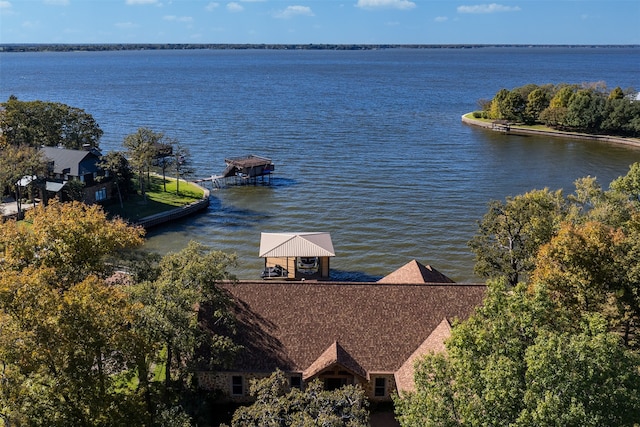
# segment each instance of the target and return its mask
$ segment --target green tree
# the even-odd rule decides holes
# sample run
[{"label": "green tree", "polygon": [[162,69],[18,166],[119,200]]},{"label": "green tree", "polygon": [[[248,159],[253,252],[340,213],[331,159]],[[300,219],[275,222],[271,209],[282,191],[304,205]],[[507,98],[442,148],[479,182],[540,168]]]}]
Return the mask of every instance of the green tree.
[{"label": "green tree", "polygon": [[583,89],[576,92],[570,99],[567,108],[567,113],[565,121],[566,125],[575,129],[582,130],[595,131],[599,129],[603,117],[604,101],[602,96],[593,90]]},{"label": "green tree", "polygon": [[106,256],[115,256],[119,252],[142,244],[143,229],[136,227],[132,227],[120,219],[109,220],[98,205],[89,206],[78,202],[62,203],[52,200],[48,206],[41,205],[27,213],[26,218],[31,224],[29,229],[14,221],[8,221],[0,225],[2,232],[0,236],[0,250],[2,254],[0,268],[20,271],[27,266],[36,267],[51,268],[57,282],[58,287],[63,289],[81,281],[92,273],[105,278],[113,272],[115,265],[105,263]]},{"label": "green tree", "polygon": [[123,191],[125,196],[126,197],[132,189],[131,184],[133,176],[129,163],[123,153],[115,151],[111,151],[101,157],[99,167],[108,172],[117,190],[120,207],[123,208]]},{"label": "green tree", "polygon": [[346,386],[334,391],[325,391],[320,381],[313,382],[306,387],[304,391],[297,388],[290,388],[287,379],[282,371],[278,370],[268,378],[261,380],[253,380],[250,387],[250,393],[256,400],[252,405],[239,408],[234,414],[231,426],[236,427],[262,426],[266,427],[313,426],[340,427],[344,426],[353,427],[365,427],[369,425],[368,403],[363,390],[358,386]]},{"label": "green tree", "polygon": [[577,333],[561,333],[545,331],[536,338],[534,345],[527,348],[525,355],[527,388],[524,394],[524,407],[516,423],[521,426],[541,425],[590,426],[635,426],[640,416],[640,378],[638,374],[638,356],[620,346],[618,337],[607,332],[606,325],[597,315],[584,318],[582,330]]},{"label": "green tree", "polygon": [[161,133],[157,133],[147,128],[139,128],[135,134],[127,135],[124,139],[123,144],[126,148],[130,163],[137,176],[141,195],[146,199],[145,174],[147,177],[147,183],[150,181],[149,176],[151,166],[156,155],[158,143],[159,145],[165,136]]},{"label": "green tree", "polygon": [[84,199],[84,193],[85,183],[76,179],[67,181],[62,191],[64,196],[63,200],[82,202]]},{"label": "green tree", "polygon": [[547,189],[532,191],[528,193],[511,198],[507,198],[506,202],[494,201],[490,202],[488,211],[480,222],[478,232],[468,244],[476,256],[475,272],[483,277],[506,277],[510,284],[514,285],[518,283],[522,275],[531,272],[535,266],[535,258],[539,247],[543,244],[548,242],[555,233],[559,223],[566,211],[565,203],[561,191],[551,192]]},{"label": "green tree", "polygon": [[530,92],[527,97],[527,101],[524,115],[526,124],[532,124],[538,122],[541,114],[545,109],[549,106],[550,100],[546,91],[540,88],[537,88]]},{"label": "green tree", "polygon": [[532,277],[547,285],[555,299],[577,316],[593,313],[599,313],[608,321],[609,329],[620,332],[626,346],[637,346],[636,338],[640,324],[640,279],[638,267],[640,260],[640,215],[635,215],[626,225],[625,229],[612,227],[602,223],[591,221],[577,225],[568,223],[563,225],[557,235],[546,245],[542,247],[538,255],[537,267]]},{"label": "green tree", "polygon": [[[164,366],[164,381],[162,392],[165,405],[173,400],[172,391],[179,391],[193,387],[190,376],[196,366],[211,368],[223,367],[234,356],[238,349],[231,337],[234,326],[234,318],[230,310],[231,298],[216,285],[222,281],[235,280],[227,269],[235,263],[235,256],[212,250],[198,243],[192,242],[180,252],[165,255],[159,262],[157,276],[130,287],[132,301],[139,306],[134,327],[135,332],[145,344],[139,348],[137,356],[137,370],[142,392],[146,395],[150,413],[154,413],[156,404],[152,400],[152,366]],[[217,333],[201,322],[204,317],[228,334]],[[200,312],[208,314],[200,316]]]},{"label": "green tree", "polygon": [[635,136],[640,135],[640,127],[637,125],[640,124],[640,102],[623,98],[610,98],[607,99],[604,107],[603,120],[601,124],[601,129],[606,132],[613,134],[617,134]]},{"label": "green tree", "polygon": [[567,111],[567,107],[548,107],[540,113],[539,118],[540,122],[547,126],[554,128],[563,129],[565,126]]},{"label": "green tree", "polygon": [[636,162],[630,166],[628,173],[624,176],[619,177],[610,183],[611,192],[612,191],[622,195],[632,201],[640,208],[640,163]]},{"label": "green tree", "polygon": [[97,148],[103,132],[90,114],[81,109],[76,108],[60,103],[37,101],[19,101],[15,96],[11,96],[7,102],[3,103],[0,112],[0,130],[9,145],[29,145],[33,147],[61,145],[70,149],[80,149],[86,145]]},{"label": "green tree", "polygon": [[500,282],[490,282],[485,303],[466,321],[453,327],[451,339],[446,343],[447,355],[429,355],[418,365],[415,378],[417,391],[396,397],[396,410],[401,426],[475,426],[582,425],[580,421],[591,420],[587,425],[602,425],[633,426],[640,415],[638,403],[640,396],[640,361],[635,353],[621,346],[618,337],[606,331],[604,319],[597,315],[582,317],[576,322],[551,297],[543,285],[519,285],[514,288]]},{"label": "green tree", "polygon": [[624,238],[621,232],[598,222],[588,222],[580,225],[565,223],[549,243],[543,246],[538,254],[537,265],[533,278],[546,284],[557,299],[573,313],[578,314],[602,311],[602,306],[607,303],[610,295],[612,282],[616,281],[617,271],[619,267],[616,257]]},{"label": "green tree", "polygon": [[525,117],[525,111],[527,103],[526,98],[522,94],[522,93],[516,90],[512,90],[507,96],[503,104],[505,109],[503,118],[511,121],[518,122],[523,122]]},{"label": "green tree", "polygon": [[556,90],[549,103],[549,106],[540,113],[540,120],[546,125],[552,127],[557,127],[561,128],[566,126],[566,117],[567,115],[569,102],[576,89],[574,86],[565,85],[561,85],[559,89]]},{"label": "green tree", "polygon": [[91,276],[61,292],[45,268],[29,269],[4,272],[0,281],[0,315],[3,321],[3,332],[0,337],[0,360],[5,368],[0,375],[0,409],[7,425],[46,426],[117,426],[134,425],[139,406],[135,394],[119,384],[118,375],[127,369],[127,361],[121,351],[124,344],[131,339],[127,321],[131,318],[125,292]]},{"label": "green tree", "polygon": [[47,163],[38,150],[27,145],[7,145],[0,148],[0,193],[4,194],[4,189],[8,187],[13,190],[18,209],[18,217],[22,218],[22,198],[24,197],[19,182],[23,177],[40,177],[45,176],[47,169]]},{"label": "green tree", "polygon": [[187,176],[191,174],[192,170],[190,166],[190,158],[191,156],[188,147],[176,142],[174,146],[173,156],[174,154],[173,164],[175,169],[176,177],[176,194],[180,195],[179,190],[179,184],[181,177]]},{"label": "green tree", "polygon": [[460,406],[457,400],[457,386],[455,382],[456,374],[451,360],[443,354],[430,354],[419,361],[414,377],[416,391],[393,396],[396,415],[401,427],[416,427],[433,426],[450,427],[462,425]]},{"label": "green tree", "polygon": [[609,94],[608,98],[609,100],[618,99],[623,99],[625,95],[624,94],[623,90],[618,86],[619,87],[614,88]]},{"label": "green tree", "polygon": [[154,158],[154,166],[156,166],[161,170],[163,179],[163,189],[166,193],[166,171],[174,162],[173,152],[174,148],[178,143],[177,141],[169,138],[164,138],[163,142],[159,143],[156,147],[156,152]]},{"label": "green tree", "polygon": [[566,108],[568,107],[571,99],[578,88],[574,85],[566,85],[562,84],[564,85],[560,85],[553,96],[550,101],[550,108],[557,108],[561,107]]},{"label": "green tree", "polygon": [[191,378],[195,368],[215,369],[224,366],[239,351],[232,339],[234,324],[229,295],[215,285],[221,281],[234,280],[227,270],[236,258],[191,242],[182,252],[165,255],[156,266],[148,259],[135,263],[134,275],[112,274],[122,255],[130,258],[130,250],[142,244],[142,230],[118,220],[109,220],[98,206],[53,201],[28,212],[27,222],[7,221],[0,225],[0,418],[5,425],[44,426],[191,426],[191,414],[197,407],[195,384]]},{"label": "green tree", "polygon": [[490,113],[490,117],[494,119],[499,119],[506,118],[507,114],[507,108],[505,104],[507,98],[509,94],[509,90],[503,88],[497,92],[491,102]]},{"label": "green tree", "polygon": [[102,426],[137,425],[141,406],[136,390],[126,386],[125,377],[133,361],[129,349],[136,340],[131,327],[136,312],[123,288],[105,283],[104,278],[113,271],[113,266],[105,264],[105,258],[120,250],[142,244],[141,231],[118,220],[109,221],[97,206],[89,207],[78,202],[62,204],[53,200],[49,206],[41,206],[27,213],[28,227],[24,222],[8,221],[0,224],[0,317],[2,324],[0,341],[0,401],[0,412],[6,424],[33,426]]}]

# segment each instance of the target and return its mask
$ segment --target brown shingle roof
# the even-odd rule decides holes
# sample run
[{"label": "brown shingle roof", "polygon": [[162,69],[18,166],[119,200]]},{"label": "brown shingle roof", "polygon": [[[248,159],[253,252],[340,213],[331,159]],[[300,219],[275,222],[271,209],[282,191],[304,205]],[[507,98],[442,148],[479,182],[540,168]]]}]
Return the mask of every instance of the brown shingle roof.
[{"label": "brown shingle roof", "polygon": [[414,352],[396,372],[395,375],[396,387],[399,392],[415,391],[414,375],[416,362],[423,355],[431,353],[437,353],[446,351],[444,342],[451,335],[451,326],[447,319],[443,319],[439,325],[419,347]]},{"label": "brown shingle roof", "polygon": [[247,372],[270,372],[278,368],[287,371],[303,372],[311,367],[336,342],[366,372],[396,372],[445,319],[466,318],[481,301],[485,293],[485,286],[472,284],[417,284],[344,283],[330,282],[241,282],[222,286],[230,291],[236,301],[235,310],[240,323],[236,340],[246,347],[232,369]]},{"label": "brown shingle roof", "polygon": [[406,283],[410,284],[425,283],[454,283],[454,281],[438,271],[434,268],[428,265],[424,265],[415,260],[413,260],[386,276],[379,280],[378,283]]},{"label": "brown shingle roof", "polygon": [[304,370],[302,376],[305,381],[327,368],[335,365],[339,365],[364,378],[368,377],[367,373],[351,356],[340,344],[336,341],[319,356],[308,368]]}]

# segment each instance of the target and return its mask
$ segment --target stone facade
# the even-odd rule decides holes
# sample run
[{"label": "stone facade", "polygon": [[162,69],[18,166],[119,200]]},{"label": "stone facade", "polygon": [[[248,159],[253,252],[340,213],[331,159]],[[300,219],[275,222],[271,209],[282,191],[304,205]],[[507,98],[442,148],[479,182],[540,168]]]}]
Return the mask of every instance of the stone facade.
[{"label": "stone facade", "polygon": [[[205,371],[199,371],[197,374],[198,385],[203,389],[220,391],[226,401],[240,403],[250,402],[254,399],[249,395],[250,381],[268,378],[272,373],[221,372]],[[351,378],[353,384],[358,385],[363,388],[368,399],[372,402],[391,402],[393,393],[396,392],[396,385],[393,373],[385,373],[372,373],[369,381],[363,378],[355,377]],[[302,387],[318,378],[314,378],[307,381],[301,381],[301,373],[286,373],[287,377],[300,379],[300,383]],[[238,393],[240,387],[243,393]],[[241,380],[241,383],[238,382],[238,376]]]}]

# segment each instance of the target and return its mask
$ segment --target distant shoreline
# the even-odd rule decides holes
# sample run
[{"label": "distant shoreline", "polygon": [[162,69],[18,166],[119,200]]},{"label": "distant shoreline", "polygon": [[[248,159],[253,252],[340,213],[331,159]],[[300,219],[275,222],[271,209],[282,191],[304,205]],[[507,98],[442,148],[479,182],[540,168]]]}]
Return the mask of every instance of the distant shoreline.
[{"label": "distant shoreline", "polygon": [[62,43],[6,43],[0,45],[0,52],[49,52],[104,51],[149,50],[292,50],[371,50],[394,49],[467,49],[490,48],[591,48],[595,49],[604,48],[640,48],[639,44],[623,45],[584,45],[562,44],[555,45],[551,44],[228,44],[220,43],[206,44],[160,43],[73,43],[66,44]]},{"label": "distant shoreline", "polygon": [[519,135],[533,135],[557,137],[576,139],[591,140],[609,143],[631,146],[636,148],[640,148],[640,139],[636,138],[629,138],[605,135],[599,135],[551,130],[529,129],[525,127],[512,125],[507,132],[493,129],[493,123],[475,119],[467,116],[470,112],[461,117],[463,123],[473,126],[482,128],[496,132]]}]

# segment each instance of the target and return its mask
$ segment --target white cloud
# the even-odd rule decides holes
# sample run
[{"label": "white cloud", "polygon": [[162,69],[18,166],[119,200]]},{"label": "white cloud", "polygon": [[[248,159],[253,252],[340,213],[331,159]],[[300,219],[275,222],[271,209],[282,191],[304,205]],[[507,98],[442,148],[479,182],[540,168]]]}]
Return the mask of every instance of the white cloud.
[{"label": "white cloud", "polygon": [[40,22],[38,21],[25,21],[20,25],[24,28],[31,29],[36,28],[40,26]]},{"label": "white cloud", "polygon": [[137,28],[138,26],[138,25],[134,23],[129,21],[130,22],[121,22],[115,23],[115,26],[120,29],[128,29]]},{"label": "white cloud", "polygon": [[126,0],[126,4],[129,5],[139,5],[156,4],[157,2],[157,0]]},{"label": "white cloud", "polygon": [[469,5],[458,6],[457,9],[458,13],[481,14],[486,14],[500,12],[508,12],[521,11],[520,7],[516,6],[507,6],[494,3],[489,4]]},{"label": "white cloud", "polygon": [[0,9],[5,10],[11,9],[12,5],[9,1],[3,1],[5,0],[1,1],[0,2]]},{"label": "white cloud", "polygon": [[286,19],[301,15],[306,16],[314,16],[314,14],[310,7],[304,6],[295,5],[293,6],[289,6],[283,10],[275,13],[274,16],[277,18],[281,18]]},{"label": "white cloud", "polygon": [[220,4],[217,2],[210,2],[205,8],[205,10],[209,11],[213,11],[214,9],[218,8]]},{"label": "white cloud", "polygon": [[244,10],[244,7],[238,3],[236,2],[231,2],[226,5],[227,10],[231,12],[240,12]]},{"label": "white cloud", "polygon": [[70,2],[69,0],[44,0],[44,2],[43,3],[47,5],[58,6],[67,6],[71,3]]},{"label": "white cloud", "polygon": [[414,2],[407,0],[358,0],[356,7],[365,9],[386,8],[391,8],[395,9],[406,10],[412,9],[417,6]]},{"label": "white cloud", "polygon": [[444,16],[439,16],[433,19],[435,20],[433,21],[438,22],[444,22],[448,20],[448,17]]},{"label": "white cloud", "polygon": [[192,22],[193,18],[189,16],[183,16],[181,17],[173,15],[167,15],[162,18],[166,21],[181,22]]}]

